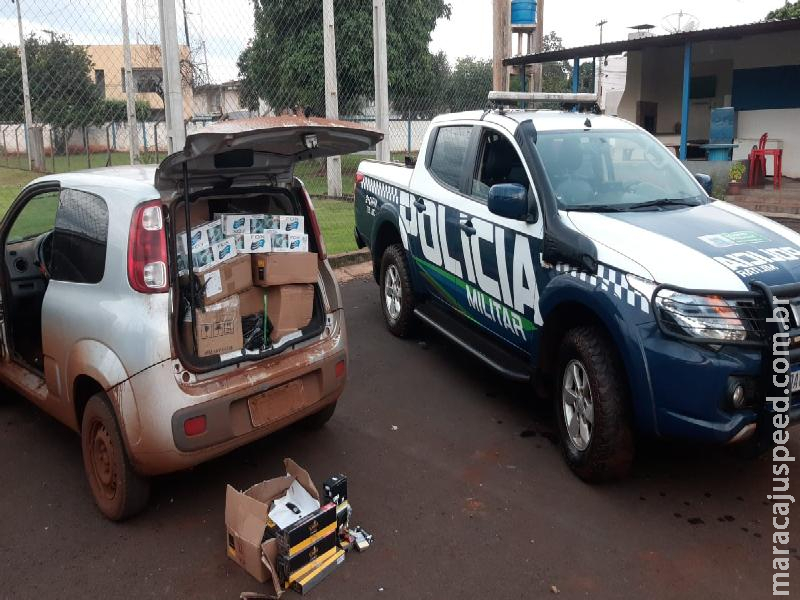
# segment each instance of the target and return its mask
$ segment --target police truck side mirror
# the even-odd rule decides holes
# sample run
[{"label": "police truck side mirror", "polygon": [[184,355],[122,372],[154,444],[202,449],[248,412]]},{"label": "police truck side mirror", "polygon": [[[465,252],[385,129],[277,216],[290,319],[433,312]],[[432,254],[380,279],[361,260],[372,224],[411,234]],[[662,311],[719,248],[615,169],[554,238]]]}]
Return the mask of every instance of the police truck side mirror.
[{"label": "police truck side mirror", "polygon": [[711,176],[702,173],[698,173],[694,175],[697,181],[698,181],[709,196],[711,196],[713,192],[713,185]]},{"label": "police truck side mirror", "polygon": [[528,216],[528,194],[526,188],[522,185],[515,183],[508,183],[504,184],[498,184],[491,187],[488,196],[488,208],[492,213],[502,217],[519,220],[526,220]]}]

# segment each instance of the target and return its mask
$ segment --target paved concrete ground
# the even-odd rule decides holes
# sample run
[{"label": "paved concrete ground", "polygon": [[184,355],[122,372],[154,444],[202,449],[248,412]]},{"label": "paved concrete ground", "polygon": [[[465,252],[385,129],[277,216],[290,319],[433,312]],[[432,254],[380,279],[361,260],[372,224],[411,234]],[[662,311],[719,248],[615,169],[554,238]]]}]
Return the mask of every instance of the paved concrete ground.
[{"label": "paved concrete ground", "polygon": [[[0,399],[0,598],[238,598],[240,591],[260,589],[258,584],[226,558],[224,548],[224,492],[227,482],[242,488],[280,473],[284,456],[293,457],[319,481],[336,472],[348,473],[355,520],[373,533],[377,544],[364,555],[350,555],[342,568],[311,594],[320,600],[362,598],[551,598],[554,585],[562,598],[765,598],[771,595],[770,508],[766,500],[770,464],[764,460],[744,461],[723,450],[656,445],[644,448],[631,479],[616,485],[589,487],[570,475],[554,444],[548,411],[532,407],[526,389],[504,384],[441,339],[424,331],[419,340],[399,341],[384,331],[374,282],[358,278],[344,286],[352,355],[349,387],[334,418],[324,430],[311,434],[292,429],[185,473],[157,480],[150,511],[122,526],[106,522],[95,510],[84,482],[77,437],[8,391]],[[795,504],[792,529],[793,546],[800,546],[800,511]],[[796,552],[792,564],[794,588],[800,590],[800,561]],[[791,443],[792,453],[800,456],[800,431]],[[796,466],[793,491],[798,496],[800,467]]]}]

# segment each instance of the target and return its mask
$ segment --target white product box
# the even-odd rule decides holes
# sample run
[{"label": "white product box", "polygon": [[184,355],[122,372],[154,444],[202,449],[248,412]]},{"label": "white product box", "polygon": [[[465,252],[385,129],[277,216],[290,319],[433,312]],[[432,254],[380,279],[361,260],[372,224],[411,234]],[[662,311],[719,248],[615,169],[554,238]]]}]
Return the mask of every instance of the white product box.
[{"label": "white product box", "polygon": [[302,216],[290,215],[280,215],[280,230],[284,232],[299,234],[304,233],[304,219]]},{"label": "white product box", "polygon": [[226,236],[224,232],[223,224],[221,219],[218,219],[207,224],[207,236],[210,245],[218,243],[224,240]]},{"label": "white product box", "polygon": [[217,262],[214,257],[214,251],[210,246],[193,252],[192,255],[192,264],[193,270],[197,272],[204,271],[214,266]]},{"label": "white product box", "polygon": [[[208,231],[209,224],[203,224],[191,229],[191,250],[194,252],[210,247],[211,244],[209,240]],[[184,254],[188,254],[185,231],[178,234],[178,252]]]},{"label": "white product box", "polygon": [[214,262],[222,262],[236,256],[237,254],[236,240],[232,237],[228,237],[221,242],[214,244],[211,248]]},{"label": "white product box", "polygon": [[272,252],[308,252],[308,235],[302,234],[279,232],[272,232]]},{"label": "white product box", "polygon": [[263,233],[259,234],[255,233],[236,235],[236,247],[239,252],[247,254],[271,252],[272,248],[271,241],[271,235]]},{"label": "white product box", "polygon": [[223,214],[222,216],[223,228],[225,235],[229,236],[248,233],[250,232],[250,215],[240,214]]}]

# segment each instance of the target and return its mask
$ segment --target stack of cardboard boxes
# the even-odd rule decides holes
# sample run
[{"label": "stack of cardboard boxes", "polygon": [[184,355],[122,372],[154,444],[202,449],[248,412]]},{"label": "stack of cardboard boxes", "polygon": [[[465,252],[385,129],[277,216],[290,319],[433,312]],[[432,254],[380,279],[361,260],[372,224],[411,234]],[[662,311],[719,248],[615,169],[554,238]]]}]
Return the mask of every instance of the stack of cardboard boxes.
[{"label": "stack of cardboard boxes", "polygon": [[[314,285],[318,278],[317,254],[308,252],[308,240],[302,216],[253,214],[214,214],[215,220],[193,225],[188,244],[185,230],[178,234],[178,265],[181,276],[188,278],[190,269],[199,285],[202,306],[196,306],[195,315],[197,355],[201,357],[226,354],[243,350],[261,351],[286,338],[299,337],[312,318],[314,299]],[[192,342],[191,315],[187,312],[185,318],[184,335],[190,347]]]}]

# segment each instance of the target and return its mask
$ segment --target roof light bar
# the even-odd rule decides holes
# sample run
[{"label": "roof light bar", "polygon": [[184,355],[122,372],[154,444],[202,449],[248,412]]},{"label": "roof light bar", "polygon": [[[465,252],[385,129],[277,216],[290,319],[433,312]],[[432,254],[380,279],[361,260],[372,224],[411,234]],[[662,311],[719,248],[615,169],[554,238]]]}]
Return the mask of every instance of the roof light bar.
[{"label": "roof light bar", "polygon": [[594,93],[560,93],[526,92],[490,91],[488,97],[488,101],[501,102],[522,102],[546,101],[563,102],[586,103],[596,103],[598,100],[598,95]]}]

